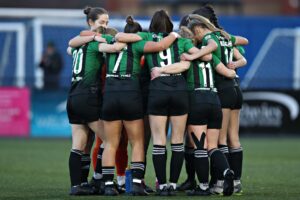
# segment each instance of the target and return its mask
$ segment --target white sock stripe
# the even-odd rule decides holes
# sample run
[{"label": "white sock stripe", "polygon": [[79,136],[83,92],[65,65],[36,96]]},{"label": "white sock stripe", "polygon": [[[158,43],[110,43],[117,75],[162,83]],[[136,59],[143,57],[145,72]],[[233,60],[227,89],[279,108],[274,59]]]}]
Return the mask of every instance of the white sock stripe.
[{"label": "white sock stripe", "polygon": [[201,154],[207,154],[207,151],[205,150],[195,150],[196,151],[193,153],[198,154],[200,153]]},{"label": "white sock stripe", "polygon": [[102,159],[102,156],[101,155],[97,155],[97,159]]},{"label": "white sock stripe", "polygon": [[71,152],[75,153],[82,156],[83,154],[84,153],[78,150],[71,149]]},{"label": "white sock stripe", "polygon": [[144,168],[142,167],[135,167],[130,169],[132,169],[132,170],[136,169],[140,169],[140,170],[144,171]]},{"label": "white sock stripe", "polygon": [[243,151],[243,148],[241,147],[237,148],[229,148],[229,152],[231,153],[232,152],[239,152]]},{"label": "white sock stripe", "polygon": [[81,161],[91,161],[91,159],[86,157],[83,157],[82,156]]},{"label": "white sock stripe", "polygon": [[156,153],[165,153],[167,151],[160,151],[154,150],[151,152]]},{"label": "white sock stripe", "polygon": [[229,152],[228,148],[224,148],[226,149],[218,149],[222,152],[225,153],[229,153]]},{"label": "white sock stripe", "polygon": [[144,167],[145,165],[141,163],[133,163],[132,162],[131,167],[139,166],[140,167]]},{"label": "white sock stripe", "polygon": [[178,151],[184,151],[184,148],[182,147],[183,148],[179,147],[175,147],[173,148],[172,146],[171,150],[174,151],[178,150],[176,151],[180,150]]},{"label": "white sock stripe", "polygon": [[153,151],[152,155],[165,155],[165,152],[159,153],[154,153]]},{"label": "white sock stripe", "polygon": [[166,151],[166,149],[164,148],[153,148],[153,151]]},{"label": "white sock stripe", "polygon": [[193,157],[198,158],[208,158],[208,155],[196,155]]},{"label": "white sock stripe", "polygon": [[174,150],[176,149],[172,149],[172,152],[184,152],[184,150],[183,149],[179,150],[181,149],[176,150],[178,149]]},{"label": "white sock stripe", "polygon": [[226,150],[230,149],[227,147],[222,147],[217,149],[221,150],[222,149]]}]

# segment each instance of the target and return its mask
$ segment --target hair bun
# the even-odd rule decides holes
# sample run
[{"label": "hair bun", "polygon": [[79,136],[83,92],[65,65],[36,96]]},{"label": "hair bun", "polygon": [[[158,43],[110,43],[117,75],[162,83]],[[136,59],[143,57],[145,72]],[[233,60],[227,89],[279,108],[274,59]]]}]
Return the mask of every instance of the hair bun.
[{"label": "hair bun", "polygon": [[87,6],[84,10],[84,14],[88,15],[90,12],[92,8],[88,6],[88,8]]},{"label": "hair bun", "polygon": [[134,24],[134,20],[132,16],[128,16],[126,19],[126,23],[130,25],[133,25]]}]

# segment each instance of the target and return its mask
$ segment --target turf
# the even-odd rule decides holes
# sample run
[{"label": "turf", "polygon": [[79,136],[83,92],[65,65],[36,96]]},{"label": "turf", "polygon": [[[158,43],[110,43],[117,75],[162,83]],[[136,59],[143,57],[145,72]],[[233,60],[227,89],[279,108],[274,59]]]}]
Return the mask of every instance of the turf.
[{"label": "turf", "polygon": [[[141,197],[122,196],[109,198],[100,196],[80,197],[70,197],[68,194],[69,189],[68,160],[69,152],[71,145],[70,140],[62,139],[5,139],[1,138],[0,143],[0,199],[87,199],[91,200],[96,199],[140,199]],[[222,197],[218,196],[204,197],[193,197],[194,199],[199,198],[204,199],[232,199],[255,200],[260,199],[269,200],[287,200],[300,198],[300,138],[242,138],[242,142],[244,149],[243,192],[243,196]],[[147,169],[146,180],[149,185],[154,186],[155,179],[151,157],[152,156],[148,156],[148,165]],[[175,197],[171,197],[171,199],[182,199],[187,198],[184,193],[180,193]],[[185,178],[184,167],[179,182],[182,182]],[[161,199],[161,197],[152,196],[144,198],[151,199]]]}]

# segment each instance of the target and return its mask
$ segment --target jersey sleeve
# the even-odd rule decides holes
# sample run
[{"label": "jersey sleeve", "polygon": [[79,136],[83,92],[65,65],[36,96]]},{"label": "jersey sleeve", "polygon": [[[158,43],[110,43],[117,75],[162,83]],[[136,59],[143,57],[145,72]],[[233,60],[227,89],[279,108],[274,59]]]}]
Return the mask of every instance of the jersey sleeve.
[{"label": "jersey sleeve", "polygon": [[142,41],[135,42],[134,45],[135,50],[140,53],[144,53],[144,47],[147,42],[147,41],[142,40]]},{"label": "jersey sleeve", "polygon": [[217,56],[213,55],[212,56],[212,62],[211,60],[213,69],[217,69],[216,68],[221,62],[219,58]]},{"label": "jersey sleeve", "polygon": [[236,37],[234,35],[230,35],[230,40],[232,41],[232,45],[234,45],[236,42]]},{"label": "jersey sleeve", "polygon": [[147,32],[139,32],[137,33],[143,40],[148,41],[149,39],[149,33]]},{"label": "jersey sleeve", "polygon": [[240,53],[244,56],[245,56],[246,52],[244,48],[245,47],[240,46],[236,46],[236,47]]},{"label": "jersey sleeve", "polygon": [[205,46],[207,45],[209,40],[212,39],[213,39],[211,34],[208,34],[204,36],[202,40],[202,45]]},{"label": "jersey sleeve", "polygon": [[190,49],[194,47],[194,44],[193,44],[191,39],[185,39],[184,48],[184,52],[188,52]]}]

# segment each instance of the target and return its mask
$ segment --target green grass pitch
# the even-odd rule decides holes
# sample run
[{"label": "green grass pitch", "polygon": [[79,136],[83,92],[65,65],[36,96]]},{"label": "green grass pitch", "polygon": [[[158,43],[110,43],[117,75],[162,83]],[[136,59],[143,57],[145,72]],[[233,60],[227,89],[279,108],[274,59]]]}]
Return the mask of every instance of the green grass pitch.
[{"label": "green grass pitch", "polygon": [[[68,161],[69,151],[71,147],[71,141],[64,139],[5,139],[1,138],[0,143],[0,199],[28,199],[32,200],[41,199],[86,199],[90,200],[99,199],[140,199],[143,197],[120,196],[111,198],[100,196],[78,197],[72,197],[68,196],[69,188]],[[242,142],[244,150],[243,189],[244,192],[242,196],[223,197],[219,196],[203,197],[191,197],[194,199],[217,199],[270,200],[281,200],[300,199],[300,138],[273,138],[242,138]],[[154,186],[155,179],[151,157],[148,155],[148,163],[146,181],[149,185]],[[179,193],[178,196],[167,199],[182,199],[191,198],[184,195],[184,193]],[[185,169],[183,168],[179,183],[185,179]],[[142,198],[151,199],[161,199],[162,197],[151,196]]]}]

